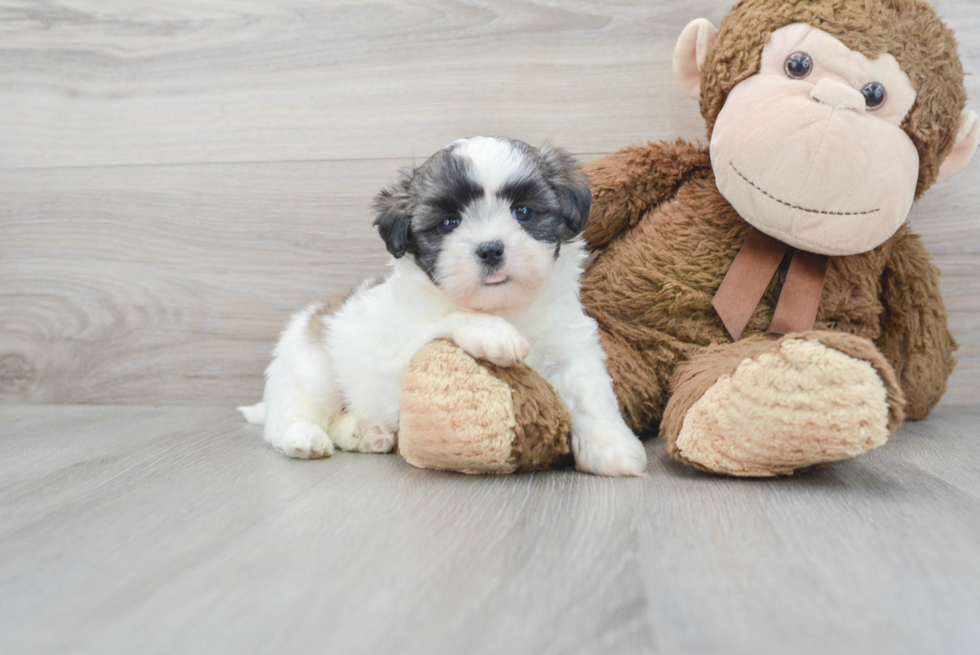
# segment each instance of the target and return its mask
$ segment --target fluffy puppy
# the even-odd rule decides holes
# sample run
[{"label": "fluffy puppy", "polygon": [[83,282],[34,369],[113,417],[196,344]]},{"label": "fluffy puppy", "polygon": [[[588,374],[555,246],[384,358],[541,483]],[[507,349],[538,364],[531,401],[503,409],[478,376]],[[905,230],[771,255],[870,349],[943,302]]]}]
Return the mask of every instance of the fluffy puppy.
[{"label": "fluffy puppy", "polygon": [[621,418],[594,320],[585,314],[579,300],[579,281],[586,252],[580,235],[589,215],[591,195],[584,175],[571,155],[549,145],[536,149],[522,142],[500,138],[480,137],[456,141],[420,165],[404,171],[400,181],[377,196],[375,223],[392,257],[390,273],[382,280],[366,282],[342,302],[308,307],[294,316],[279,341],[268,369],[263,403],[242,410],[248,420],[265,424],[265,439],[290,457],[311,458],[331,455],[335,449],[385,453],[393,448],[399,420],[399,392],[411,358],[422,346],[439,337],[451,338],[468,354],[506,367],[522,360],[549,381],[572,413],[572,449],[579,470],[604,475],[643,475],[646,467],[645,450]]}]

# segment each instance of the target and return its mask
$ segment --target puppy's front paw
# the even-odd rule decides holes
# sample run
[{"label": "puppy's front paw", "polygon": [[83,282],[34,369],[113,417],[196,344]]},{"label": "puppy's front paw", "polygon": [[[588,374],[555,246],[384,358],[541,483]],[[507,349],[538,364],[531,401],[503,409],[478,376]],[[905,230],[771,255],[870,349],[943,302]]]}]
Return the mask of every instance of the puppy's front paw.
[{"label": "puppy's front paw", "polygon": [[320,458],[332,455],[334,451],[334,445],[325,431],[319,426],[304,421],[291,424],[279,439],[269,439],[274,447],[290,457],[302,459]]},{"label": "puppy's front paw", "polygon": [[499,366],[508,367],[525,359],[530,351],[530,344],[516,328],[503,318],[488,316],[487,319],[459,328],[453,335],[454,341],[468,354],[477,359],[485,359]]},{"label": "puppy's front paw", "polygon": [[577,469],[584,472],[606,476],[646,476],[647,459],[644,445],[630,432],[621,428],[611,427],[606,430],[598,428],[584,434],[573,431],[572,446]]}]

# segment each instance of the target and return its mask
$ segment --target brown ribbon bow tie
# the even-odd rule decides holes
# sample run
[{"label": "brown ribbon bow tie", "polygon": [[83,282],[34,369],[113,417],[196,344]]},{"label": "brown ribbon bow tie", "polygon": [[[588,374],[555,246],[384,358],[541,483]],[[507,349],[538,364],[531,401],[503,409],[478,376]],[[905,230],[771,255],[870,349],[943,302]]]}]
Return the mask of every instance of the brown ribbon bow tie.
[{"label": "brown ribbon bow tie", "polygon": [[[712,301],[713,305],[733,339],[738,341],[790,246],[752,227],[744,244],[738,253]],[[779,334],[807,331],[813,328],[825,280],[828,257],[793,248],[792,257],[768,332]]]}]

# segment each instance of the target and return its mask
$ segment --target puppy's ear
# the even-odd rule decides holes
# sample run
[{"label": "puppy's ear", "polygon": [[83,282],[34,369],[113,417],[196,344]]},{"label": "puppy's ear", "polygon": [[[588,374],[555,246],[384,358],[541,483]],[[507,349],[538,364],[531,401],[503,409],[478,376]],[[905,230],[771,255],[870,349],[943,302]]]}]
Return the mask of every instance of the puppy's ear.
[{"label": "puppy's ear", "polygon": [[373,225],[377,227],[389,253],[398,258],[413,250],[414,241],[411,228],[411,210],[409,190],[409,186],[414,176],[415,168],[403,170],[401,180],[393,186],[383,189],[374,200],[374,208],[377,214]]},{"label": "puppy's ear", "polygon": [[589,216],[592,198],[587,178],[580,165],[570,153],[547,142],[538,149],[548,183],[555,191],[559,199],[561,211],[568,231],[564,238],[571,238],[580,233],[585,227]]}]

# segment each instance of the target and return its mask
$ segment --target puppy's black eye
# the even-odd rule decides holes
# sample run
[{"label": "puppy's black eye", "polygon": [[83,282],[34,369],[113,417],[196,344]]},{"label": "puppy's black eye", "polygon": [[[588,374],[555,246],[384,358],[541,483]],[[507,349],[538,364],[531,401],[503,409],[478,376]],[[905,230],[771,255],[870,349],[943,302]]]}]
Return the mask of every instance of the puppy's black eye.
[{"label": "puppy's black eye", "polygon": [[443,220],[439,227],[440,231],[445,234],[450,232],[460,225],[460,218],[450,217]]},{"label": "puppy's black eye", "polygon": [[812,70],[813,66],[812,60],[808,54],[804,52],[794,52],[785,60],[784,69],[787,75],[794,79],[802,79],[808,76]]},{"label": "puppy's black eye", "polygon": [[512,208],[512,214],[515,219],[520,222],[527,222],[533,217],[534,213],[531,209],[523,205],[517,205]]},{"label": "puppy's black eye", "polygon": [[874,110],[879,108],[884,104],[886,97],[886,89],[881,83],[873,82],[862,87],[861,91],[865,98],[866,102],[866,107],[870,110]]}]

